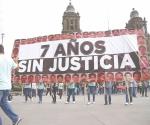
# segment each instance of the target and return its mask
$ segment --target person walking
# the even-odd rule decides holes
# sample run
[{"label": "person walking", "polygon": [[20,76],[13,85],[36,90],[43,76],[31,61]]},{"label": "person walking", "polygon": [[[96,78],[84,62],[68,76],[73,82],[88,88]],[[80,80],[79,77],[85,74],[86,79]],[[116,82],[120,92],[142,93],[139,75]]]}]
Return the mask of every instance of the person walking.
[{"label": "person walking", "polygon": [[0,106],[1,108],[7,116],[11,119],[12,123],[12,125],[19,125],[19,124],[22,119],[12,110],[12,107],[9,102],[8,104],[7,98],[8,100],[8,96],[12,87],[11,80],[11,73],[12,69],[14,69],[18,68],[17,59],[14,59],[14,60],[5,56],[4,52],[4,48],[3,45],[0,45]]}]

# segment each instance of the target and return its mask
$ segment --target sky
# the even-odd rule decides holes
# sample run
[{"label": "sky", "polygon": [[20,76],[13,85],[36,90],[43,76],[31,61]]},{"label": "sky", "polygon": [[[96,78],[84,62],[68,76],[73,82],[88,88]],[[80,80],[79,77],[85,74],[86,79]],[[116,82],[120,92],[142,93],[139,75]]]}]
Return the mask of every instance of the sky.
[{"label": "sky", "polygon": [[[69,0],[0,0],[0,34],[4,33],[3,42],[5,49],[5,53],[9,56],[11,55],[13,44],[15,39],[23,39],[52,34],[57,34],[61,33],[62,29],[62,17],[64,12],[69,4]],[[82,31],[104,31],[110,29],[110,30],[115,29],[120,29],[125,28],[125,24],[127,23],[130,18],[130,13],[134,7],[139,13],[139,16],[143,18],[146,17],[148,29],[150,32],[150,8],[148,0],[92,0],[72,0],[72,4],[74,7],[76,12],[79,12],[80,16],[80,27]],[[2,40],[2,38],[0,35],[0,44]]]}]

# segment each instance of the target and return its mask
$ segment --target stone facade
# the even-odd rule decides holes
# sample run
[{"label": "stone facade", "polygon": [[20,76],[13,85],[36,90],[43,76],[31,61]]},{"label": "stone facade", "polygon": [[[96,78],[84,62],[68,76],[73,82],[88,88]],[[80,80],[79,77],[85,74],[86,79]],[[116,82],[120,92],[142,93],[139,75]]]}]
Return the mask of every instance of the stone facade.
[{"label": "stone facade", "polygon": [[133,8],[130,14],[130,18],[128,22],[127,24],[126,22],[126,28],[129,29],[143,29],[145,36],[146,43],[147,47],[148,57],[150,62],[150,35],[147,30],[147,22],[145,18],[143,19],[140,17],[138,11]]},{"label": "stone facade", "polygon": [[[68,33],[81,32],[80,27],[80,16],[78,12],[75,12],[75,8],[74,7],[71,3],[72,2],[70,2],[66,9],[66,10],[63,15],[63,19],[62,23],[63,27],[62,32],[64,34]],[[143,30],[145,34],[145,38],[147,47],[149,62],[150,60],[150,35],[147,30],[147,22],[145,18],[140,17],[138,11],[133,8],[130,14],[130,18],[128,22],[127,24],[126,22],[126,27],[124,28],[131,29],[143,29]]]},{"label": "stone facade", "polygon": [[63,26],[62,33],[68,33],[81,32],[80,27],[80,17],[78,12],[76,13],[74,8],[72,4],[70,3],[72,2],[70,2],[66,9],[66,10],[63,15],[63,19],[62,24]]}]

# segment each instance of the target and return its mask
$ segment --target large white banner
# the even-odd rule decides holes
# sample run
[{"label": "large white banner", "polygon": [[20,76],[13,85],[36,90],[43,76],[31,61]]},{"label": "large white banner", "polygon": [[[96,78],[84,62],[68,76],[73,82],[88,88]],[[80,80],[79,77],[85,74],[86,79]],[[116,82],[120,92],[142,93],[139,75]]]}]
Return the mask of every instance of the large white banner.
[{"label": "large white banner", "polygon": [[20,45],[19,58],[20,59],[19,66],[20,66],[19,73],[43,73],[41,74],[55,73],[59,74],[60,73],[76,73],[74,72],[83,73],[87,73],[92,71],[93,72],[101,70],[102,71],[118,71],[123,70],[126,66],[130,66],[133,70],[135,70],[139,69],[139,62],[137,54],[138,50],[137,41],[137,36],[135,35],[122,35],[120,36],[107,37],[95,38],[82,38],[74,40],[66,40],[52,41],[37,43],[32,44]]},{"label": "large white banner", "polygon": [[14,47],[12,55],[14,57],[19,57],[19,70],[17,74],[23,76],[35,75],[40,74],[38,75],[65,74],[73,74],[97,73],[97,74],[101,73],[103,74],[108,73],[112,74],[113,78],[119,74],[121,74],[122,77],[124,72],[129,71],[134,76],[138,75],[138,81],[142,75],[143,79],[149,79],[149,76],[145,74],[149,71],[145,70],[149,67],[147,56],[147,52],[144,35],[142,30],[137,31],[133,30],[122,29],[120,30],[107,31],[97,32],[88,32],[69,34],[58,34],[38,37],[26,39],[19,39],[15,41]]},{"label": "large white banner", "polygon": [[96,38],[80,38],[73,42],[67,39],[68,40],[50,41],[45,42],[30,44],[20,45],[19,58],[20,60],[29,59],[38,59],[42,57],[43,58],[55,58],[60,57],[79,56],[100,55],[113,54],[119,54],[123,53],[138,52],[137,37],[136,35],[123,35],[121,36],[106,37]]}]

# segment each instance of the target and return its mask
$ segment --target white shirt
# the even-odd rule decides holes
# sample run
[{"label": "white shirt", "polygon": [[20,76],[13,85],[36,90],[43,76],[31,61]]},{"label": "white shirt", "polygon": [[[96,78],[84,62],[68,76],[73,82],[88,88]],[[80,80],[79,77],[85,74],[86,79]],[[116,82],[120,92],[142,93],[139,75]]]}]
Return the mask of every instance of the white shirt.
[{"label": "white shirt", "polygon": [[64,87],[64,83],[58,83],[58,89],[63,89]]},{"label": "white shirt", "polygon": [[42,82],[37,84],[37,89],[45,89],[44,83]]},{"label": "white shirt", "polygon": [[25,89],[26,88],[31,88],[31,84],[29,83],[23,83]]},{"label": "white shirt", "polygon": [[12,58],[9,58],[2,54],[0,54],[0,90],[10,90],[12,88],[11,79],[11,73],[12,69],[13,69],[17,68],[17,64],[14,62]]},{"label": "white shirt", "polygon": [[32,89],[37,89],[36,83],[32,83]]}]

